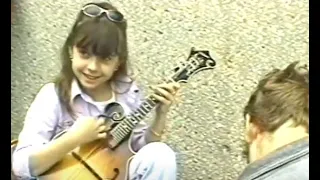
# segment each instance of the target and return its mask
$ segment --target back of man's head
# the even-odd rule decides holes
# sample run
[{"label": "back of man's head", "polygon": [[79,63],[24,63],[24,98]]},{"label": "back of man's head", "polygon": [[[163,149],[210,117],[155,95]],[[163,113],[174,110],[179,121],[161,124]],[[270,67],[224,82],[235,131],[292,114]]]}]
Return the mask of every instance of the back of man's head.
[{"label": "back of man's head", "polygon": [[293,120],[294,126],[304,126],[309,132],[309,71],[306,65],[302,65],[295,61],[283,70],[276,69],[269,73],[262,79],[260,80],[256,89],[251,96],[244,110],[244,116],[250,115],[250,122],[258,126],[261,131],[272,133],[289,120]]}]

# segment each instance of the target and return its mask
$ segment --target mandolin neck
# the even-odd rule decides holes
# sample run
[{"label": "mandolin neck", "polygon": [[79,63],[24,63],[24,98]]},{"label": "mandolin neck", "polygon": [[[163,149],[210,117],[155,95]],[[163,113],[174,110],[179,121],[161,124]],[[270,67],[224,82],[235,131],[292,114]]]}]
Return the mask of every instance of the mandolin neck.
[{"label": "mandolin neck", "polygon": [[143,101],[141,105],[134,112],[127,116],[114,128],[110,131],[111,136],[113,137],[113,141],[111,145],[110,144],[111,148],[112,148],[116,146],[124,140],[132,131],[139,123],[142,120],[147,116],[158,103],[159,102],[150,96],[148,97],[147,97],[145,101]]}]

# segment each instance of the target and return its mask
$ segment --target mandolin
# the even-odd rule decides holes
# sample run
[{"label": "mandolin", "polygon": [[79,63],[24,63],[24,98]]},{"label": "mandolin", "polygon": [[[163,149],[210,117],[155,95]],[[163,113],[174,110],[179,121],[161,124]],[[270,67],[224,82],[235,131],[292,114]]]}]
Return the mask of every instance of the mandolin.
[{"label": "mandolin", "polygon": [[[130,161],[135,155],[130,145],[131,144],[130,140],[132,130],[137,126],[140,121],[144,119],[158,103],[157,101],[150,96],[148,96],[142,103],[139,108],[132,113],[126,116],[124,115],[124,111],[120,104],[115,102],[110,104],[105,107],[105,112],[100,116],[105,118],[108,126],[110,130],[108,131],[107,140],[99,140],[83,145],[69,153],[60,161],[47,171],[38,177],[39,180],[124,180],[128,178],[128,168]],[[173,69],[173,73],[167,80],[167,82],[171,82],[186,83],[189,78],[201,71],[212,69],[216,66],[215,60],[210,56],[209,51],[198,51],[192,48],[186,61],[181,63]]]}]

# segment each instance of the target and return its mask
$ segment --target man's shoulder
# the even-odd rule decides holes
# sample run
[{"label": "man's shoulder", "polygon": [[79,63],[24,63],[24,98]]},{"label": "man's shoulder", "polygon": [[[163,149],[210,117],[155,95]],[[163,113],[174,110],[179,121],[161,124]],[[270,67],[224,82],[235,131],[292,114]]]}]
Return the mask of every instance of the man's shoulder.
[{"label": "man's shoulder", "polygon": [[267,180],[291,180],[295,179],[304,180],[309,180],[309,154],[306,154],[296,159],[292,160],[287,163],[275,168],[271,169],[271,171],[262,176],[256,179]]},{"label": "man's shoulder", "polygon": [[289,145],[271,154],[263,159],[248,165],[241,175],[240,174],[239,180],[249,180],[253,179],[258,180],[267,180],[271,179],[275,180],[279,179],[283,180],[287,180],[297,179],[302,180],[309,179],[309,139],[303,139]]}]

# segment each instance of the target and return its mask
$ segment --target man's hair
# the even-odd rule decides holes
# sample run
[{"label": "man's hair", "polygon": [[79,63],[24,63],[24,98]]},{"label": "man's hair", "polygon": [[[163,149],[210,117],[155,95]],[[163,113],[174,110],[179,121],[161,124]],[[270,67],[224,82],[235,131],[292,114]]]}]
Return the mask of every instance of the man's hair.
[{"label": "man's hair", "polygon": [[263,79],[260,80],[256,89],[251,96],[244,110],[244,117],[248,114],[251,116],[250,121],[259,127],[262,131],[273,132],[290,119],[294,120],[294,126],[302,125],[306,127],[309,132],[309,70],[307,69],[307,65],[299,66],[299,62],[293,62],[283,70],[275,69],[271,72],[265,75]]}]

